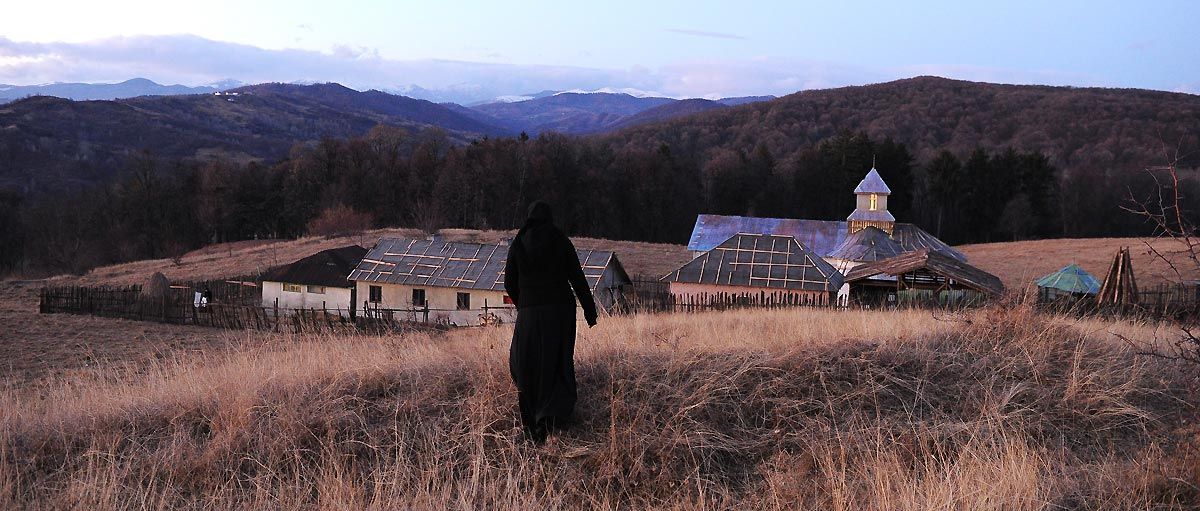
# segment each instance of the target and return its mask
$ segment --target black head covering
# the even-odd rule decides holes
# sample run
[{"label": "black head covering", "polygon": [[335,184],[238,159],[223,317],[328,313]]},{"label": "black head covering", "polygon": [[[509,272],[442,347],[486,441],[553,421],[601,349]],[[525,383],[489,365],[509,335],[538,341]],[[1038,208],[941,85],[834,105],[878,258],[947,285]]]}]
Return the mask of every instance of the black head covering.
[{"label": "black head covering", "polygon": [[553,219],[552,211],[549,205],[543,201],[537,200],[530,204],[527,214],[526,226],[536,223],[552,223]]},{"label": "black head covering", "polygon": [[529,205],[526,222],[517,234],[517,238],[522,243],[527,254],[531,261],[546,261],[552,257],[554,243],[559,233],[553,225],[553,217],[551,208],[547,203],[538,200]]}]

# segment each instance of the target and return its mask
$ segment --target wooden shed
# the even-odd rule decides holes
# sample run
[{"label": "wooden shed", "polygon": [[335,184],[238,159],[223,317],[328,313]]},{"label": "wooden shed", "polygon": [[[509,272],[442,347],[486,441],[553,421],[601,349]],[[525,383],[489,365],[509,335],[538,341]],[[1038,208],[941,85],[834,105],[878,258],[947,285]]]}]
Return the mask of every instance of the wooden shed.
[{"label": "wooden shed", "polygon": [[845,280],[850,286],[850,299],[852,303],[875,306],[899,305],[905,302],[932,301],[946,305],[964,304],[1001,296],[1005,289],[999,277],[935,250],[923,249],[855,267],[848,272]]},{"label": "wooden shed", "polygon": [[1088,298],[1097,295],[1100,289],[1100,282],[1076,264],[1072,263],[1054,272],[1040,278],[1035,283],[1038,288],[1038,298],[1040,302],[1075,301]]}]

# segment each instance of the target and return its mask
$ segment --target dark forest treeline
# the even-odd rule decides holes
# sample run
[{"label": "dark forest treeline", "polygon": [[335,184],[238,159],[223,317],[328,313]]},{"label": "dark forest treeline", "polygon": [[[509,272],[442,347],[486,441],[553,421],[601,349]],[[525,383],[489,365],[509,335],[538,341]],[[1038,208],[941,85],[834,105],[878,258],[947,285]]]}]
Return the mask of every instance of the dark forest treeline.
[{"label": "dark forest treeline", "polygon": [[[917,161],[902,143],[846,131],[788,154],[775,154],[763,143],[748,151],[717,148],[703,153],[680,151],[669,145],[613,144],[610,140],[557,135],[485,139],[458,146],[437,129],[416,133],[380,125],[362,138],[324,140],[294,148],[289,158],[274,165],[167,161],[146,152],[129,159],[118,180],[78,192],[39,197],[0,196],[0,225],[15,226],[0,233],[0,265],[23,272],[82,271],[97,265],[133,259],[170,257],[209,243],[259,238],[292,237],[328,231],[329,225],[443,227],[503,229],[518,227],[526,204],[537,197],[555,205],[562,226],[575,236],[685,243],[698,212],[842,220],[853,208],[852,190],[874,162],[895,193],[888,205],[900,221],[914,222],[954,244],[1027,238],[1146,235],[1149,226],[1120,208],[1131,196],[1147,196],[1154,191],[1153,180],[1141,169],[1092,173],[1084,178],[1063,177],[1043,154],[1027,152],[974,150],[961,155],[945,151],[926,161]],[[1192,180],[1190,197],[1200,193]]]}]

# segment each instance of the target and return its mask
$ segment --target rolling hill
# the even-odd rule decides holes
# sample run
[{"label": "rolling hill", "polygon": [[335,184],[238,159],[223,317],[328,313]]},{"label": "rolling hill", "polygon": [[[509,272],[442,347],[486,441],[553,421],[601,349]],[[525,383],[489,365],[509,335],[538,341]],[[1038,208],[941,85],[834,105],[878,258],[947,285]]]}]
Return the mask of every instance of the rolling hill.
[{"label": "rolling hill", "polygon": [[657,106],[626,117],[611,125],[609,129],[616,130],[647,124],[660,122],[678,118],[702,112],[724,108],[730,106],[721,102],[702,99],[687,99]]},{"label": "rolling hill", "polygon": [[629,128],[604,138],[611,146],[642,145],[653,148],[665,143],[676,153],[703,155],[722,149],[749,151],[763,143],[778,160],[845,130],[864,132],[875,140],[890,137],[906,145],[918,161],[927,161],[943,149],[963,156],[974,148],[1001,150],[1009,147],[1044,153],[1056,167],[1072,172],[1128,171],[1163,163],[1163,143],[1193,151],[1200,146],[1200,95],[1132,89],[1085,88],[991,84],[925,76],[879,84],[800,92],[773,100],[742,105]]},{"label": "rolling hill", "polygon": [[360,92],[335,84],[307,85],[265,84],[238,88],[224,93],[133,98],[111,101],[75,101],[45,96],[31,97],[0,106],[0,188],[15,188],[22,191],[53,190],[69,184],[103,180],[121,166],[128,155],[145,150],[164,158],[202,158],[220,155],[238,160],[283,158],[294,144],[326,137],[360,136],[380,123],[416,130],[434,125],[446,129],[453,138],[463,141],[481,135],[502,133],[505,129],[491,126],[437,104],[374,91]]},{"label": "rolling hill", "polygon": [[653,97],[635,97],[627,94],[607,93],[561,93],[549,96],[516,102],[497,102],[471,107],[476,110],[492,117],[505,120],[511,126],[531,134],[554,131],[564,133],[589,133],[602,131],[627,117],[649,109],[676,101],[669,98]]},{"label": "rolling hill", "polygon": [[459,108],[473,112],[477,120],[507,127],[515,133],[523,131],[529,134],[552,132],[571,134],[590,134],[613,131],[632,126],[671,119],[714,108],[772,100],[775,96],[753,96],[724,98],[716,100],[696,99],[678,99],[650,96],[633,95],[623,92],[563,92],[543,91],[517,100],[505,100]]}]

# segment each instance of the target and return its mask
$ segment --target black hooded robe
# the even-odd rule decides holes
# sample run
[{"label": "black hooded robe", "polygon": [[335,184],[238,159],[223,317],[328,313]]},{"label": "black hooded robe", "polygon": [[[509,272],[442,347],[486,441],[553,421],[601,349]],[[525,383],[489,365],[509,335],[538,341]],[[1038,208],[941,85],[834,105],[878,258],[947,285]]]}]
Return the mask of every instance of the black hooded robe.
[{"label": "black hooded robe", "polygon": [[510,349],[510,373],[517,389],[521,420],[526,432],[536,441],[542,441],[551,430],[565,426],[573,412],[577,397],[573,360],[576,326],[575,298],[579,300],[589,325],[596,323],[596,307],[573,245],[569,239],[552,224],[548,209],[543,203],[535,203],[530,212],[530,218],[518,234],[510,247],[505,270],[505,290],[518,309],[516,324]]}]

